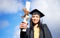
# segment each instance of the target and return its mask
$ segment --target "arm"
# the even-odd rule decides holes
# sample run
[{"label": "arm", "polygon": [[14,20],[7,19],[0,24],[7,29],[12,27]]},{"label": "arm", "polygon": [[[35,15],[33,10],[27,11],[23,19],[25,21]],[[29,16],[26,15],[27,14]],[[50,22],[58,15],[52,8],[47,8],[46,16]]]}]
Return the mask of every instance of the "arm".
[{"label": "arm", "polygon": [[[28,27],[27,23],[24,22],[20,24],[20,30],[21,28],[20,34],[20,38],[27,38],[27,31],[28,33],[27,29]],[[24,30],[26,31],[23,31]]]},{"label": "arm", "polygon": [[51,32],[50,31],[46,24],[44,24],[44,30],[45,38],[52,38]]},{"label": "arm", "polygon": [[27,27],[26,31],[22,31],[22,28],[20,34],[20,38],[28,38],[29,34],[28,36],[29,30]]},{"label": "arm", "polygon": [[21,38],[26,38],[26,32],[23,32],[21,28],[20,37]]}]

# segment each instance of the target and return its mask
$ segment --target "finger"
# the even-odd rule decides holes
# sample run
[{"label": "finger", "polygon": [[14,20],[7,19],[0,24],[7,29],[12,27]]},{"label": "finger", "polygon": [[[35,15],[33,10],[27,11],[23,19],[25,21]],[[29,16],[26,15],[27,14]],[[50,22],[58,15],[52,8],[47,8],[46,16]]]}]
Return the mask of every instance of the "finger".
[{"label": "finger", "polygon": [[25,28],[22,26],[20,26],[20,28]]}]

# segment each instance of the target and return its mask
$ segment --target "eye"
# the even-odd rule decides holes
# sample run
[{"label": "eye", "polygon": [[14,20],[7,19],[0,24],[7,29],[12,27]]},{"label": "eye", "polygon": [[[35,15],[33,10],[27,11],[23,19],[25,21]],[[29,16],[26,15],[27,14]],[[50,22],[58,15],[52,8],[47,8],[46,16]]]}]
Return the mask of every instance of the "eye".
[{"label": "eye", "polygon": [[33,19],[35,16],[32,16]]},{"label": "eye", "polygon": [[39,18],[38,14],[36,17],[37,18]]},{"label": "eye", "polygon": [[36,16],[37,18],[39,17],[37,16]]}]

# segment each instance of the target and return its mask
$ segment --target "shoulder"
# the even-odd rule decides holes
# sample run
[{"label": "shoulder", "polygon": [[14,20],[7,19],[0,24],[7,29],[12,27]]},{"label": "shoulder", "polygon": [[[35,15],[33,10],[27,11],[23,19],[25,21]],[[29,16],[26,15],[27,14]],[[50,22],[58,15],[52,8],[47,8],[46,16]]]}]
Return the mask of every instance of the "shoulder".
[{"label": "shoulder", "polygon": [[43,24],[44,30],[44,32],[52,37],[51,34],[51,32],[47,25],[48,24]]},{"label": "shoulder", "polygon": [[43,24],[43,27],[45,35],[46,38],[52,38],[51,32],[50,31],[47,25],[48,24]]},{"label": "shoulder", "polygon": [[46,31],[50,31],[47,25],[48,24],[43,24],[43,29]]},{"label": "shoulder", "polygon": [[42,24],[44,28],[48,28],[47,24]]}]

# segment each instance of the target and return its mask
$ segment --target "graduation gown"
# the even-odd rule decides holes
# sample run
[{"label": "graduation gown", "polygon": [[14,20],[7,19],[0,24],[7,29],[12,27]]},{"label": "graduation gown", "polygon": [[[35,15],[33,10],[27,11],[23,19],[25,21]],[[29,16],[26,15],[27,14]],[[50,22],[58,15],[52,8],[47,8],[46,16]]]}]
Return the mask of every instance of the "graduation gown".
[{"label": "graduation gown", "polygon": [[[41,28],[40,31],[39,38],[52,38],[52,37],[51,33],[46,24],[42,24],[43,28],[43,31]],[[34,38],[34,30],[30,30],[29,27],[26,31],[26,32],[21,31],[20,34],[20,38]]]}]

